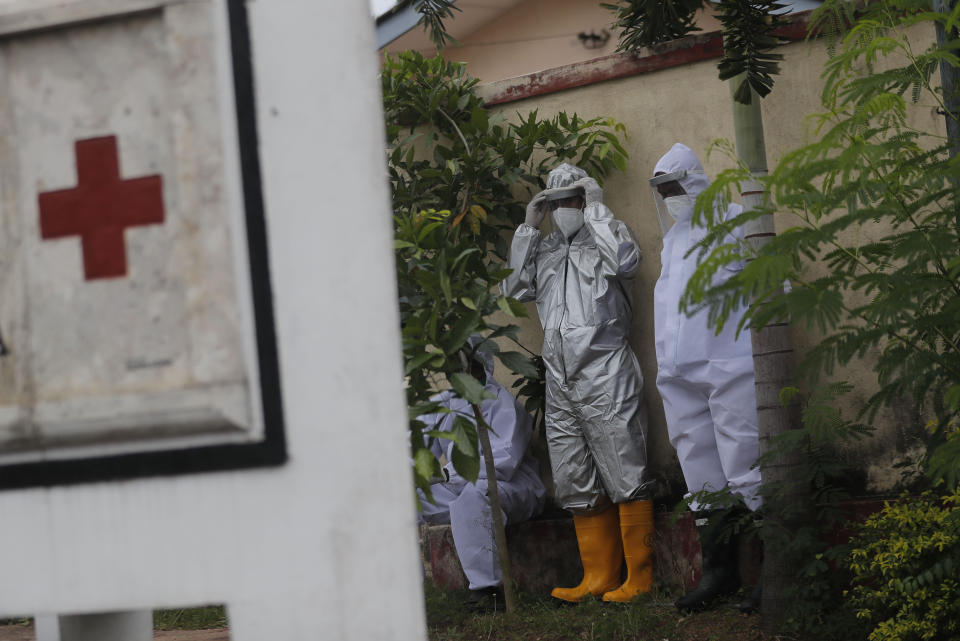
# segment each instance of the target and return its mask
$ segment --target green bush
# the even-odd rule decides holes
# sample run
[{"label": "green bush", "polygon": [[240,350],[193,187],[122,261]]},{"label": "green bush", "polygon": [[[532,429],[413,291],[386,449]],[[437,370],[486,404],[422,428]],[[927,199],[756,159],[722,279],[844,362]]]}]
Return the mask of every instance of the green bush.
[{"label": "green bush", "polygon": [[956,510],[960,491],[941,497],[929,492],[886,504],[885,508],[860,526],[848,564],[855,577],[851,588],[846,593],[855,609],[857,617],[872,626],[869,641],[901,641],[955,639],[960,637],[960,513]]},{"label": "green bush", "polygon": [[[534,111],[517,115],[513,122],[499,112],[488,110],[475,90],[478,80],[467,75],[465,65],[409,51],[385,59],[381,76],[385,121],[387,168],[394,216],[394,243],[412,449],[416,485],[429,494],[430,480],[440,469],[425,443],[417,416],[442,410],[431,398],[439,388],[453,387],[462,398],[480,404],[483,386],[470,375],[464,357],[469,355],[468,337],[478,333],[490,338],[507,337],[525,351],[502,351],[491,341],[485,346],[518,380],[514,386],[532,414],[543,404],[542,364],[531,349],[519,343],[519,326],[495,322],[497,310],[508,319],[527,315],[525,306],[500,295],[495,285],[509,273],[504,267],[510,234],[524,218],[526,199],[544,187],[547,171],[563,160],[578,164],[600,181],[612,171],[626,168],[627,154],[619,138],[626,132],[622,124],[608,117],[583,118],[562,112],[544,119]],[[471,422],[462,418],[451,433],[429,435],[456,441],[454,467],[467,478],[475,478],[479,470],[476,431]]]}]

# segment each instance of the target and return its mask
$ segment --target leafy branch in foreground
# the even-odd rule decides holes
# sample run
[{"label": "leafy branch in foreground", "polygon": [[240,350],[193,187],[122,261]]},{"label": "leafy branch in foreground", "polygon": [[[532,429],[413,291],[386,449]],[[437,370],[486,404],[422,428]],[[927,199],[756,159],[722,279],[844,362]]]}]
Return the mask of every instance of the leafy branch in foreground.
[{"label": "leafy branch in foreground", "polygon": [[[488,491],[504,581],[505,602],[509,613],[515,602],[504,541],[502,513],[497,506],[498,491],[487,431],[480,408],[488,394],[469,368],[475,349],[492,353],[517,379],[515,385],[532,415],[543,417],[544,380],[542,360],[519,342],[517,325],[494,322],[496,313],[509,319],[526,315],[526,307],[515,300],[500,296],[496,286],[510,271],[503,268],[507,250],[503,232],[515,228],[524,218],[524,204],[532,192],[541,190],[547,170],[563,160],[573,160],[601,177],[615,168],[625,169],[627,154],[619,139],[625,127],[611,118],[585,119],[562,112],[544,120],[534,111],[510,121],[500,113],[490,113],[474,91],[477,81],[466,74],[464,65],[407,51],[385,61],[381,77],[386,129],[388,167],[394,215],[396,267],[410,425],[410,442],[416,485],[431,499],[430,484],[442,472],[426,438],[453,439],[452,464],[461,476],[475,481],[479,473],[479,445],[486,453]],[[456,416],[451,432],[425,432],[419,415],[449,412],[435,401],[437,392],[450,387],[471,406],[473,417]],[[494,339],[507,338],[525,351],[503,351]],[[469,338],[482,335],[480,344]]]},{"label": "leafy branch in foreground", "polygon": [[544,119],[535,111],[519,115],[511,122],[502,112],[490,112],[475,91],[477,80],[466,74],[465,65],[408,51],[386,59],[381,76],[387,134],[388,167],[394,211],[448,210],[453,212],[449,222],[468,226],[482,252],[505,261],[507,248],[503,233],[514,229],[523,219],[527,195],[543,188],[544,175],[561,161],[569,160],[601,179],[615,169],[625,170],[627,154],[619,138],[625,134],[625,126],[611,118],[597,117],[588,119],[562,112]]},{"label": "leafy branch in foreground", "polygon": [[[697,206],[712,230],[699,248],[704,259],[684,299],[687,306],[707,304],[719,327],[739,305],[749,307],[743,324],[754,327],[785,319],[822,335],[801,361],[797,374],[811,384],[857,358],[874,358],[878,390],[867,400],[862,415],[872,419],[879,409],[908,398],[920,416],[932,417],[927,459],[934,480],[945,479],[952,488],[960,479],[960,440],[953,438],[960,413],[960,236],[957,182],[960,162],[949,154],[950,144],[940,132],[919,129],[910,118],[910,103],[941,104],[940,90],[932,77],[941,61],[960,66],[957,40],[916,52],[905,29],[924,24],[956,22],[958,15],[929,12],[924,3],[881,0],[864,5],[856,20],[835,44],[824,72],[823,111],[811,118],[818,141],[787,153],[770,176],[761,181],[793,223],[758,252],[729,240],[732,231],[774,207],[749,212],[727,223],[710,219],[713,199],[728,197],[749,176],[742,167],[723,172]],[[742,272],[720,287],[711,287],[712,275],[733,260],[750,260]],[[841,22],[848,8],[831,0],[814,15],[819,24]],[[778,291],[784,280],[791,284],[789,292]]]},{"label": "leafy branch in foreground", "polygon": [[448,32],[444,21],[454,18],[453,11],[462,11],[454,4],[453,0],[417,0],[414,6],[417,12],[421,14],[419,22],[428,33],[431,40],[439,51],[449,44],[460,44]]},{"label": "leafy branch in foreground", "polygon": [[773,32],[784,24],[779,14],[786,6],[769,0],[721,0],[715,3],[698,0],[679,0],[675,2],[661,2],[653,0],[619,0],[614,3],[600,3],[615,14],[614,26],[620,29],[618,50],[637,52],[642,48],[680,38],[700,30],[695,24],[700,10],[715,7],[722,26],[724,51],[718,66],[720,81],[745,74],[733,97],[737,102],[750,105],[754,91],[762,98],[771,91],[774,83],[773,76],[779,74],[779,65],[782,55],[771,51],[783,42]]},{"label": "leafy branch in foreground", "polygon": [[[464,65],[405,51],[396,58],[387,58],[381,75],[386,123],[388,166],[394,213],[396,265],[411,419],[434,410],[429,397],[454,383],[453,374],[469,375],[467,337],[477,333],[510,339],[522,350],[501,351],[491,339],[485,345],[518,380],[514,387],[526,398],[527,409],[536,415],[543,403],[542,361],[519,342],[517,326],[493,324],[489,319],[498,311],[513,317],[525,315],[525,306],[496,294],[496,285],[508,273],[502,267],[507,251],[503,232],[512,230],[523,220],[525,199],[542,188],[546,171],[562,160],[571,160],[602,177],[614,169],[626,167],[626,153],[617,135],[624,132],[623,125],[609,118],[584,119],[563,113],[541,119],[535,111],[517,116],[514,122],[488,110],[474,91],[477,81],[466,74]],[[452,463],[465,478],[474,478],[477,470],[476,431],[463,425],[454,435],[460,456]],[[436,469],[414,424],[411,435],[418,487],[427,489]]]}]

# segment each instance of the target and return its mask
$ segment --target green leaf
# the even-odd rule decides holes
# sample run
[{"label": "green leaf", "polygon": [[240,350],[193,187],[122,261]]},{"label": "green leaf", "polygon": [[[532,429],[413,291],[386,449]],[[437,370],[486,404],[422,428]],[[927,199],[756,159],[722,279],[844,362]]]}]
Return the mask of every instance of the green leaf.
[{"label": "green leaf", "polygon": [[960,384],[954,384],[947,391],[944,398],[946,403],[952,410],[956,411],[960,410]]},{"label": "green leaf", "polygon": [[414,454],[414,465],[416,473],[420,478],[428,480],[436,476],[440,473],[440,468],[439,463],[430,449],[424,448],[417,450]]},{"label": "green leaf", "polygon": [[435,356],[435,353],[427,351],[419,354],[409,361],[406,365],[405,370],[405,374],[409,374],[420,367],[430,359]]},{"label": "green leaf", "polygon": [[475,425],[468,419],[459,415],[455,418],[452,432],[454,446],[451,453],[451,462],[459,475],[472,482],[476,481],[479,475],[480,463],[480,457],[478,447],[478,437]]},{"label": "green leaf", "polygon": [[518,352],[512,351],[507,352],[500,352],[498,355],[499,360],[514,373],[527,378],[539,378],[539,373],[536,367],[530,358]]},{"label": "green leaf", "polygon": [[452,354],[462,347],[470,336],[482,328],[481,313],[475,309],[474,311],[459,318],[445,338],[443,344],[445,354]]},{"label": "green leaf", "polygon": [[447,303],[451,303],[453,296],[451,286],[450,278],[446,271],[440,271],[438,275],[440,287]]},{"label": "green leaf", "polygon": [[497,300],[498,307],[505,313],[513,317],[527,317],[526,307],[521,303],[514,298],[500,296]]},{"label": "green leaf", "polygon": [[459,397],[474,405],[479,406],[484,400],[496,398],[493,394],[486,390],[483,385],[475,378],[469,374],[461,372],[457,372],[449,376],[449,380],[453,388]]},{"label": "green leaf", "polygon": [[444,224],[441,222],[432,222],[423,226],[418,232],[417,237],[418,242],[423,242],[424,239],[432,232]]}]

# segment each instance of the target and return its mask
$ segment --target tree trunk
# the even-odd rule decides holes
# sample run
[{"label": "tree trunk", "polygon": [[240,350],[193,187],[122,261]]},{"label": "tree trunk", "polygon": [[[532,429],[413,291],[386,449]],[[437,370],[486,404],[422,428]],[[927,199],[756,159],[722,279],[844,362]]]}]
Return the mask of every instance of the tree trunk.
[{"label": "tree trunk", "polygon": [[[943,92],[947,138],[950,147],[949,154],[951,158],[955,157],[960,149],[960,68],[954,66],[944,59],[940,63],[941,85]],[[938,47],[943,47],[958,36],[955,28],[948,34],[942,24],[937,23],[935,28]],[[933,0],[933,9],[938,12],[949,14],[955,5],[955,0]],[[960,208],[955,213],[956,228],[960,233]],[[954,186],[960,188],[960,179],[952,178]]]},{"label": "tree trunk", "polygon": [[487,426],[484,420],[479,406],[471,405],[476,420],[479,442],[484,461],[487,478],[487,491],[490,502],[494,536],[499,558],[502,578],[506,613],[511,614],[516,611],[516,595],[512,572],[512,568],[507,545],[503,515],[500,505],[495,464]]},{"label": "tree trunk", "polygon": [[[781,508],[802,505],[802,498],[796,494],[801,490],[796,483],[796,470],[800,463],[799,455],[781,451],[777,457],[761,466],[763,486],[779,488],[776,497],[765,495],[763,537],[765,546],[762,576],[763,594],[761,610],[764,630],[775,633],[786,607],[786,588],[797,579],[785,545],[789,537],[775,536],[774,531],[789,525]],[[793,349],[789,326],[786,322],[751,329],[755,375],[760,454],[771,452],[771,442],[776,436],[798,425],[797,404],[784,407],[780,402],[780,389],[793,384]],[[749,169],[754,178],[764,176],[768,172],[765,148],[760,100],[755,92],[750,106],[733,101],[733,95],[743,76],[730,79],[730,85],[738,160]],[[775,234],[773,215],[767,215],[747,225],[745,238],[754,249],[761,249]],[[754,180],[741,186],[741,202],[746,212],[766,202],[767,195],[759,182]]]},{"label": "tree trunk", "polygon": [[[960,99],[960,68],[954,66],[943,59],[940,64],[941,82],[944,99],[947,137],[950,145],[950,158],[954,157],[960,149]],[[936,34],[938,46],[943,47],[950,41],[957,37],[956,29],[947,34],[943,26],[939,22],[936,26]],[[955,4],[955,0],[933,0],[933,7],[937,12],[950,14]]]}]

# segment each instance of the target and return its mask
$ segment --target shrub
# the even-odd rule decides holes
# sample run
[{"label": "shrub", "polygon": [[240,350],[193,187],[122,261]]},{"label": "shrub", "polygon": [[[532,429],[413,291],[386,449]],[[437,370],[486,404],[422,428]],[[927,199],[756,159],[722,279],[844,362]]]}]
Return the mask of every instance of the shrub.
[{"label": "shrub", "polygon": [[856,616],[873,627],[867,639],[871,641],[903,641],[948,639],[960,637],[960,539],[960,513],[956,509],[960,496],[959,490],[942,498],[929,491],[918,497],[903,497],[900,501],[887,503],[883,510],[870,518],[860,527],[847,563],[854,576],[852,588],[846,592],[856,610]]}]

